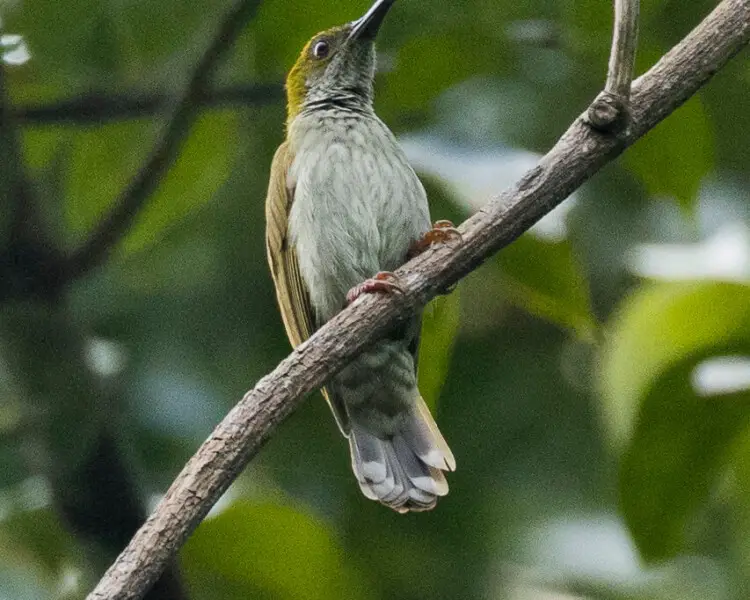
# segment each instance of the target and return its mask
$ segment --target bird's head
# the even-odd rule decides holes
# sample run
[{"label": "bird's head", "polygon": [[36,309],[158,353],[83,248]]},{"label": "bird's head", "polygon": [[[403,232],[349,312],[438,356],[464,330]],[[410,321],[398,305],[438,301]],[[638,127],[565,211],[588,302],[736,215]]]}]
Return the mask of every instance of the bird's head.
[{"label": "bird's head", "polygon": [[385,16],[395,0],[376,0],[372,6],[363,17],[348,24],[331,28],[317,34],[306,44],[286,80],[288,107],[288,124],[306,107],[318,102],[334,101],[371,103],[375,61],[374,40]]}]

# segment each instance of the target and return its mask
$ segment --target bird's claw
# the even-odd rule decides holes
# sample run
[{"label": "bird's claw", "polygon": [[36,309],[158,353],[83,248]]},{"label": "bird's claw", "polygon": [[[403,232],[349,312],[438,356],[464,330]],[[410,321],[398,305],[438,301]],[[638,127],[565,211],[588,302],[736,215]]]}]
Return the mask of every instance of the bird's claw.
[{"label": "bird's claw", "polygon": [[450,220],[438,220],[433,225],[431,229],[423,234],[421,238],[412,244],[409,251],[409,258],[419,255],[432,245],[438,243],[446,243],[451,240],[462,241],[462,234],[454,225]]},{"label": "bird's claw", "polygon": [[363,294],[376,292],[387,293],[404,293],[400,280],[394,273],[387,271],[381,271],[351,289],[346,296],[347,305],[352,303]]}]

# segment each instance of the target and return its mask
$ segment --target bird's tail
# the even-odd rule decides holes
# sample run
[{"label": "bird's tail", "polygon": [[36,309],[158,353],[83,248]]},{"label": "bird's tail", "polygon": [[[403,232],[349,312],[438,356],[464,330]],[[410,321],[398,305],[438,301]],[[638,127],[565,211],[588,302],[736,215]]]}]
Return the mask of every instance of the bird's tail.
[{"label": "bird's tail", "polygon": [[384,438],[378,437],[352,419],[349,437],[353,471],[365,496],[378,501],[399,512],[432,510],[438,498],[447,494],[449,488],[443,471],[454,471],[455,459],[422,398],[419,397],[398,433]]}]

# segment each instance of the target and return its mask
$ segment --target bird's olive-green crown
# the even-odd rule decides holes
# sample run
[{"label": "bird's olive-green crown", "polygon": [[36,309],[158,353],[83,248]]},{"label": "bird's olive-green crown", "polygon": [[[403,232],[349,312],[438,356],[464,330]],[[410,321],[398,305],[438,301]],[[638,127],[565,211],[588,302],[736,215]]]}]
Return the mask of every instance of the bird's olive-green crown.
[{"label": "bird's olive-green crown", "polygon": [[386,13],[395,0],[377,0],[362,18],[351,23],[326,30],[317,34],[306,44],[286,80],[288,124],[304,109],[335,104],[341,106],[369,106],[372,102],[375,62],[374,39]]}]

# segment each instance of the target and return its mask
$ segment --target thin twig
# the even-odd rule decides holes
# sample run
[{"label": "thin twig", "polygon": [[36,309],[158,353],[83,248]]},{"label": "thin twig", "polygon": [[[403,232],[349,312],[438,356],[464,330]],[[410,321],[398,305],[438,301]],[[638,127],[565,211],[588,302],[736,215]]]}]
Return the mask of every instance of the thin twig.
[{"label": "thin twig", "polygon": [[605,89],[595,100],[588,109],[588,118],[591,125],[603,131],[621,130],[627,123],[629,111],[630,89],[633,76],[637,46],[639,15],[639,0],[615,0],[614,30]]},{"label": "thin twig", "polygon": [[362,297],[316,332],[242,398],[188,462],[150,517],[89,596],[88,600],[138,600],[229,485],[270,436],[277,425],[299,405],[306,394],[318,388],[364,348],[386,332],[395,323],[468,274],[499,249],[512,242],[596,172],[683,103],[750,40],[750,0],[725,0],[692,32],[632,86],[632,126],[621,136],[606,135],[592,129],[579,117],[546,156],[513,187],[500,195],[462,225],[462,244],[456,249],[438,245],[404,265],[397,273],[403,283],[404,294]]},{"label": "thin twig", "polygon": [[23,164],[17,124],[12,114],[5,89],[6,68],[0,56],[0,227],[0,302],[19,297],[54,298],[60,289],[59,270],[60,255],[40,225],[37,200]]},{"label": "thin twig", "polygon": [[631,84],[633,76],[637,46],[639,15],[639,0],[615,0],[615,21],[612,45],[605,90],[622,98],[629,99]]},{"label": "thin twig", "polygon": [[184,94],[172,118],[158,143],[138,173],[114,204],[109,213],[101,220],[83,243],[63,264],[63,280],[69,281],[82,275],[105,260],[112,248],[120,241],[163,177],[174,162],[198,113],[200,100],[207,92],[211,77],[220,59],[229,48],[256,13],[261,0],[238,0],[228,12],[215,35],[212,42],[199,61],[187,86]]},{"label": "thin twig", "polygon": [[[130,92],[121,94],[101,93],[89,93],[69,99],[65,99],[47,104],[16,107],[11,110],[17,123],[24,125],[45,125],[52,124],[75,125],[109,122],[140,118],[162,114],[172,110],[178,100],[162,93],[142,94]],[[218,108],[230,106],[255,106],[277,103],[283,100],[283,86],[279,84],[243,84],[230,86],[214,90],[199,90],[194,100],[194,104],[203,108]]]}]

